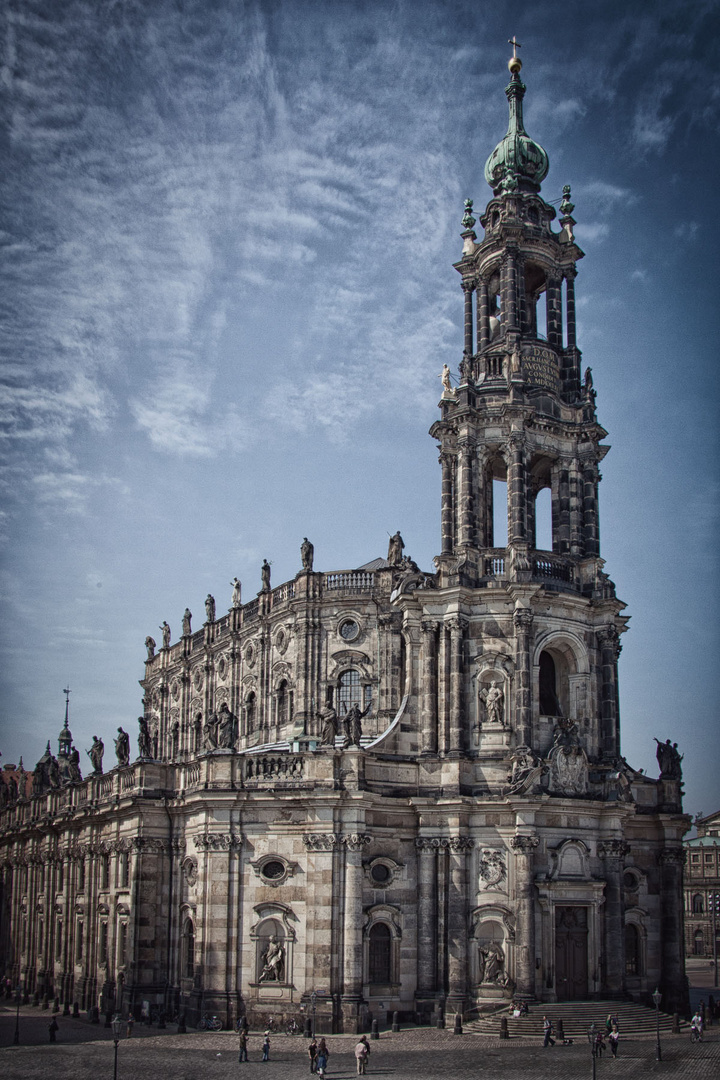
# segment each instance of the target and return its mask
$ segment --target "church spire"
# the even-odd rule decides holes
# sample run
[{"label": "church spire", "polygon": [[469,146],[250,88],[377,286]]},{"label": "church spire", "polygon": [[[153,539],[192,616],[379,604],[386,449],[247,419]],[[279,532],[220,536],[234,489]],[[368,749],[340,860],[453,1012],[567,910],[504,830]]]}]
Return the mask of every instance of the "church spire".
[{"label": "church spire", "polygon": [[523,103],[526,87],[519,77],[522,63],[516,52],[519,43],[513,38],[510,42],[513,46],[514,54],[508,63],[512,79],[505,90],[509,106],[509,123],[507,133],[488,158],[485,167],[485,178],[496,196],[506,192],[524,191],[539,192],[541,183],[546,177],[549,166],[548,155],[541,145],[529,137],[524,127],[523,114]]}]

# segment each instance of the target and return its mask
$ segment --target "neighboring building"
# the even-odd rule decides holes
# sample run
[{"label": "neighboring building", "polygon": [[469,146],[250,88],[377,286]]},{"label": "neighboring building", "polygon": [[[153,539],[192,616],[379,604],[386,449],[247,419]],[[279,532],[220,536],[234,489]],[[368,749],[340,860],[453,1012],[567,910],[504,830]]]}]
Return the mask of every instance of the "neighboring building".
[{"label": "neighboring building", "polygon": [[720,810],[713,814],[695,819],[698,836],[685,841],[686,856],[685,869],[685,945],[686,956],[712,957],[720,954]]},{"label": "neighboring building", "polygon": [[[485,165],[493,195],[480,221],[485,234],[478,243],[471,203],[466,206],[460,272],[465,304],[464,350],[457,389],[445,371],[439,418],[432,428],[442,466],[441,547],[433,572],[422,572],[406,554],[398,532],[386,556],[354,570],[316,571],[308,543],[296,578],[272,589],[266,564],[261,593],[243,606],[237,585],[229,612],[218,617],[208,596],[204,627],[192,633],[188,611],[179,642],[148,640],[138,760],[128,764],[121,736],[118,768],[75,781],[67,724],[58,761],[48,752],[35,769],[33,798],[11,799],[0,814],[2,963],[29,991],[87,1005],[180,1008],[191,1021],[207,1010],[231,1024],[238,1015],[296,1014],[316,990],[319,1029],[353,1032],[381,1009],[428,1018],[442,1008],[469,1014],[491,1001],[520,997],[544,1001],[629,995],[644,1001],[659,984],[666,1010],[685,1007],[681,840],[691,821],[682,813],[680,756],[671,744],[658,745],[659,781],[632,769],[620,754],[618,657],[627,619],[599,553],[598,466],[606,453],[589,368],[583,376],[575,328],[576,245],[568,189],[563,192],[559,233],[551,228],[556,210],[539,195],[548,156],[523,130],[520,61],[510,60],[510,128]],[[549,499],[553,549],[537,550],[536,520]],[[494,532],[493,502],[507,501],[507,538]]]}]

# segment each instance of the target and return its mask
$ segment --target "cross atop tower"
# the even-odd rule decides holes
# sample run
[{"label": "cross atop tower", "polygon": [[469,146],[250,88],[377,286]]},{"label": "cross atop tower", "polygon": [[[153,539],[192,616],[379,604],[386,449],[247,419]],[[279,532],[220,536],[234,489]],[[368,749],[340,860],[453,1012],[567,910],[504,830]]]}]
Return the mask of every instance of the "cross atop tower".
[{"label": "cross atop tower", "polygon": [[522,47],[520,43],[517,42],[515,34],[512,39],[508,39],[508,43],[512,44],[513,48],[513,58],[517,58],[517,54],[516,50],[518,47]]}]

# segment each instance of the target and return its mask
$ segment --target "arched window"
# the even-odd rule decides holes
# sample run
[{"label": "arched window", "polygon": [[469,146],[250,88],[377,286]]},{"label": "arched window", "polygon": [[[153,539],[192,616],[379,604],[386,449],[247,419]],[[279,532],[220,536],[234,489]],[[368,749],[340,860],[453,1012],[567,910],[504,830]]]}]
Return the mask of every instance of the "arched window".
[{"label": "arched window", "polygon": [[637,976],[641,974],[641,945],[639,932],[637,926],[629,922],[625,928],[625,960],[626,974],[630,976]]},{"label": "arched window", "polygon": [[701,894],[695,894],[692,899],[692,912],[695,914],[703,914],[704,910],[704,903],[703,898]]},{"label": "arched window", "polygon": [[291,718],[290,713],[290,694],[288,688],[287,680],[282,680],[279,685],[277,691],[276,713],[278,727],[288,723]]},{"label": "arched window", "polygon": [[191,919],[185,919],[183,930],[183,973],[186,978],[193,978],[195,971],[195,940],[194,925]]},{"label": "arched window", "polygon": [[699,929],[694,932],[693,949],[693,953],[696,955],[704,955],[705,950],[704,943],[704,936],[702,930]]},{"label": "arched window", "polygon": [[535,499],[534,512],[534,527],[535,531],[534,544],[536,550],[553,551],[552,504],[551,489],[545,485],[538,491]]},{"label": "arched window", "polygon": [[337,711],[341,716],[345,714],[353,704],[356,704],[362,709],[360,676],[357,670],[352,669],[343,673],[340,678],[338,693],[338,706]]},{"label": "arched window", "polygon": [[371,984],[380,985],[388,985],[392,982],[391,973],[391,956],[392,952],[391,931],[386,923],[379,922],[371,927],[369,935],[369,980]]},{"label": "arched window", "polygon": [[245,701],[245,710],[246,732],[250,733],[254,730],[256,722],[256,695],[252,690],[248,695]]},{"label": "arched window", "polygon": [[539,676],[540,714],[546,716],[562,716],[563,714],[557,692],[557,682],[555,661],[548,652],[542,651],[539,658]]}]

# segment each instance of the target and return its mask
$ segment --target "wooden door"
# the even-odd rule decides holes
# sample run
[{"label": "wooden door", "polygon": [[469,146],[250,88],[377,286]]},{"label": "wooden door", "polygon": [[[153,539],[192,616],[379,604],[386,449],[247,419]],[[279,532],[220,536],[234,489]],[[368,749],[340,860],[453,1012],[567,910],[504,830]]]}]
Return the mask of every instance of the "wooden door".
[{"label": "wooden door", "polygon": [[581,1000],[588,997],[588,938],[587,909],[583,907],[570,907],[560,906],[555,908],[555,955],[556,989],[558,1000]]}]

